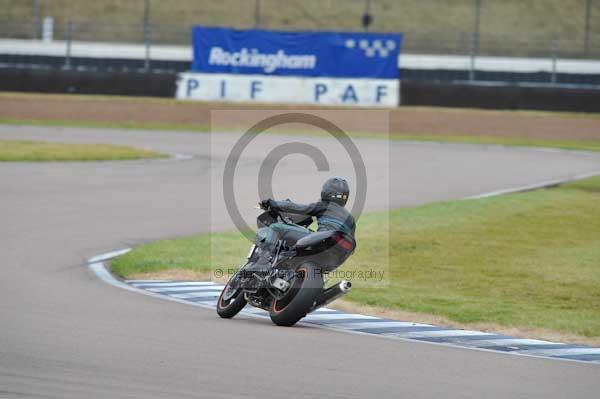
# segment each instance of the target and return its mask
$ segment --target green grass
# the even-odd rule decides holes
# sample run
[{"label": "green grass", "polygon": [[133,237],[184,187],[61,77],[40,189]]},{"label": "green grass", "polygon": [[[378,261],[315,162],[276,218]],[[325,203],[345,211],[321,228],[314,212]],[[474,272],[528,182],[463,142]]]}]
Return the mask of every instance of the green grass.
[{"label": "green grass", "polygon": [[393,140],[408,141],[419,141],[448,143],[471,144],[500,145],[519,147],[533,147],[552,148],[570,150],[593,151],[600,151],[600,140],[562,140],[534,139],[510,137],[505,137],[454,135],[440,135],[418,134],[411,135],[399,134],[391,134],[390,136]]},{"label": "green grass", "polygon": [[0,140],[0,162],[28,161],[32,162],[55,161],[93,161],[126,160],[157,158],[166,157],[166,155],[157,152],[125,146],[120,146],[104,144],[83,144],[57,143],[33,141],[14,141]]},{"label": "green grass", "polygon": [[211,131],[208,126],[193,124],[174,124],[164,123],[142,122],[116,121],[92,121],[70,120],[48,119],[29,119],[7,118],[0,117],[0,124],[15,125],[48,126],[80,127],[83,128],[101,128],[114,129],[137,130],[172,131],[188,131],[205,133]]},{"label": "green grass", "polygon": [[[485,54],[510,54],[546,56],[550,53],[552,36],[556,35],[561,41],[559,45],[561,56],[580,55],[583,49],[585,26],[585,0],[517,0],[483,1],[481,15],[479,52]],[[406,51],[452,53],[467,53],[474,24],[474,0],[402,0],[378,0],[372,2],[371,12],[374,17],[370,31],[406,32],[405,46]],[[41,2],[40,15],[55,17],[55,38],[60,40],[64,38],[68,18],[76,22],[72,35],[76,40],[121,41],[143,42],[143,25],[144,1],[90,0],[54,0]],[[154,43],[188,44],[190,39],[189,28],[195,24],[254,28],[255,1],[227,0],[179,0],[175,2],[151,0],[150,18],[153,26],[152,38]],[[365,0],[311,0],[295,1],[261,0],[261,26],[267,28],[301,30],[343,30],[362,31],[361,16],[365,9]],[[29,38],[33,35],[32,16],[32,1],[0,0],[6,35],[13,37]],[[592,50],[597,53],[600,24],[595,23],[600,12],[600,3],[592,2],[590,32]]]},{"label": "green grass", "polygon": [[[368,132],[348,132],[349,136],[355,138],[382,139],[389,139],[399,141],[435,142],[444,143],[497,145],[520,147],[530,147],[553,148],[570,150],[593,151],[600,151],[600,140],[564,140],[532,139],[497,136],[442,135],[428,134],[407,134]],[[159,131],[180,131],[205,133],[211,130],[208,126],[193,124],[176,124],[106,121],[49,120],[45,119],[26,119],[4,118],[0,117],[0,124],[43,126],[62,126],[92,128],[128,129]],[[292,129],[278,129],[280,130],[264,132],[270,134],[307,135],[328,136],[325,132],[298,130]],[[215,128],[214,131],[231,131],[237,129]]]},{"label": "green grass", "polygon": [[[385,272],[385,280],[354,278],[354,289],[347,298],[357,303],[387,308],[438,315],[461,323],[488,322],[511,327],[542,328],[589,337],[600,337],[600,176],[554,188],[477,200],[440,202],[418,207],[363,215],[357,226],[358,250],[339,271],[362,271],[375,270]],[[237,267],[242,262],[249,244],[239,233],[227,232],[161,241],[143,245],[112,262],[113,271],[121,276],[172,269],[204,271]]]}]

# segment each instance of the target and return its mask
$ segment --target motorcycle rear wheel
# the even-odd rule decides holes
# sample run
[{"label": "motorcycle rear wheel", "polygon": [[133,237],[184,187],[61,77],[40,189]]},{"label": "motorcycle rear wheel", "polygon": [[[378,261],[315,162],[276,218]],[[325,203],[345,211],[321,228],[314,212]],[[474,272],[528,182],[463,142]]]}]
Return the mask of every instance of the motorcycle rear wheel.
[{"label": "motorcycle rear wheel", "polygon": [[218,315],[222,318],[232,318],[237,314],[244,308],[247,303],[242,289],[238,288],[236,293],[234,293],[229,299],[225,299],[226,295],[231,292],[227,290],[235,289],[231,285],[236,281],[235,279],[239,278],[239,273],[235,273],[230,279],[223,289],[218,299],[217,304],[217,311]]},{"label": "motorcycle rear wheel", "polygon": [[319,295],[323,289],[323,279],[320,270],[313,264],[309,263],[305,263],[296,268],[292,284],[285,295],[277,299],[273,299],[270,309],[270,317],[273,322],[280,326],[292,326],[305,316],[311,308]]}]

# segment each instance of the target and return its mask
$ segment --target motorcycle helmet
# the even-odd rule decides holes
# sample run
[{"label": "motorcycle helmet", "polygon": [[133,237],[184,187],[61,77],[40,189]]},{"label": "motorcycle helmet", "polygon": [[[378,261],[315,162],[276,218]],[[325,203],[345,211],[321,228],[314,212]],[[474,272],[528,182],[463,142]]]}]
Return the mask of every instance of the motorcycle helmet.
[{"label": "motorcycle helmet", "polygon": [[334,202],[342,206],[346,205],[349,195],[349,186],[346,180],[342,178],[337,177],[333,177],[326,180],[322,187],[321,194],[321,199],[324,201],[329,201]]}]

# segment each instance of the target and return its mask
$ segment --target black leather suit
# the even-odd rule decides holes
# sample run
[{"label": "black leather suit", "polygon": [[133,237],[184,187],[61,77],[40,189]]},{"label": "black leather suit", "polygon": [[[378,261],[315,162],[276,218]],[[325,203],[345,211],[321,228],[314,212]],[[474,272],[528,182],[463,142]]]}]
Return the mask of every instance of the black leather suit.
[{"label": "black leather suit", "polygon": [[[274,210],[286,213],[305,215],[316,217],[318,225],[318,231],[339,231],[354,237],[355,229],[355,221],[353,216],[342,206],[336,203],[328,201],[321,201],[305,205],[292,202],[288,200],[281,201],[269,200],[269,206]],[[269,234],[267,235],[265,244],[272,250],[279,239],[284,240],[288,246],[292,245],[299,239],[311,233],[311,231],[301,226],[292,224],[280,223],[274,223],[269,226]]]},{"label": "black leather suit", "polygon": [[352,215],[342,206],[334,202],[326,201],[321,201],[313,203],[307,205],[295,203],[289,200],[281,201],[270,200],[269,204],[272,209],[283,212],[306,215],[316,217],[318,225],[318,231],[337,230],[349,235],[354,236],[355,230],[355,221]]}]

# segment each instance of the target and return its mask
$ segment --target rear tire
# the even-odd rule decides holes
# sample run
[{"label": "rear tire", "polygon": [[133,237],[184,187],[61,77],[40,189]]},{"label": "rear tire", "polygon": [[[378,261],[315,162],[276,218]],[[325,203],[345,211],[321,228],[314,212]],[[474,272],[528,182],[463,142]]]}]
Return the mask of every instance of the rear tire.
[{"label": "rear tire", "polygon": [[291,286],[286,294],[282,298],[273,300],[270,309],[270,317],[273,322],[280,326],[291,326],[295,324],[307,314],[315,302],[318,296],[323,291],[323,279],[319,269],[313,264],[308,263],[300,265],[296,270],[296,273]]},{"label": "rear tire", "polygon": [[229,319],[233,317],[243,309],[247,303],[245,299],[243,290],[238,288],[236,293],[230,298],[226,300],[224,298],[226,293],[228,293],[228,289],[232,290],[231,284],[235,282],[238,277],[239,279],[239,273],[235,273],[230,279],[223,289],[218,299],[217,304],[217,312],[220,317]]}]

